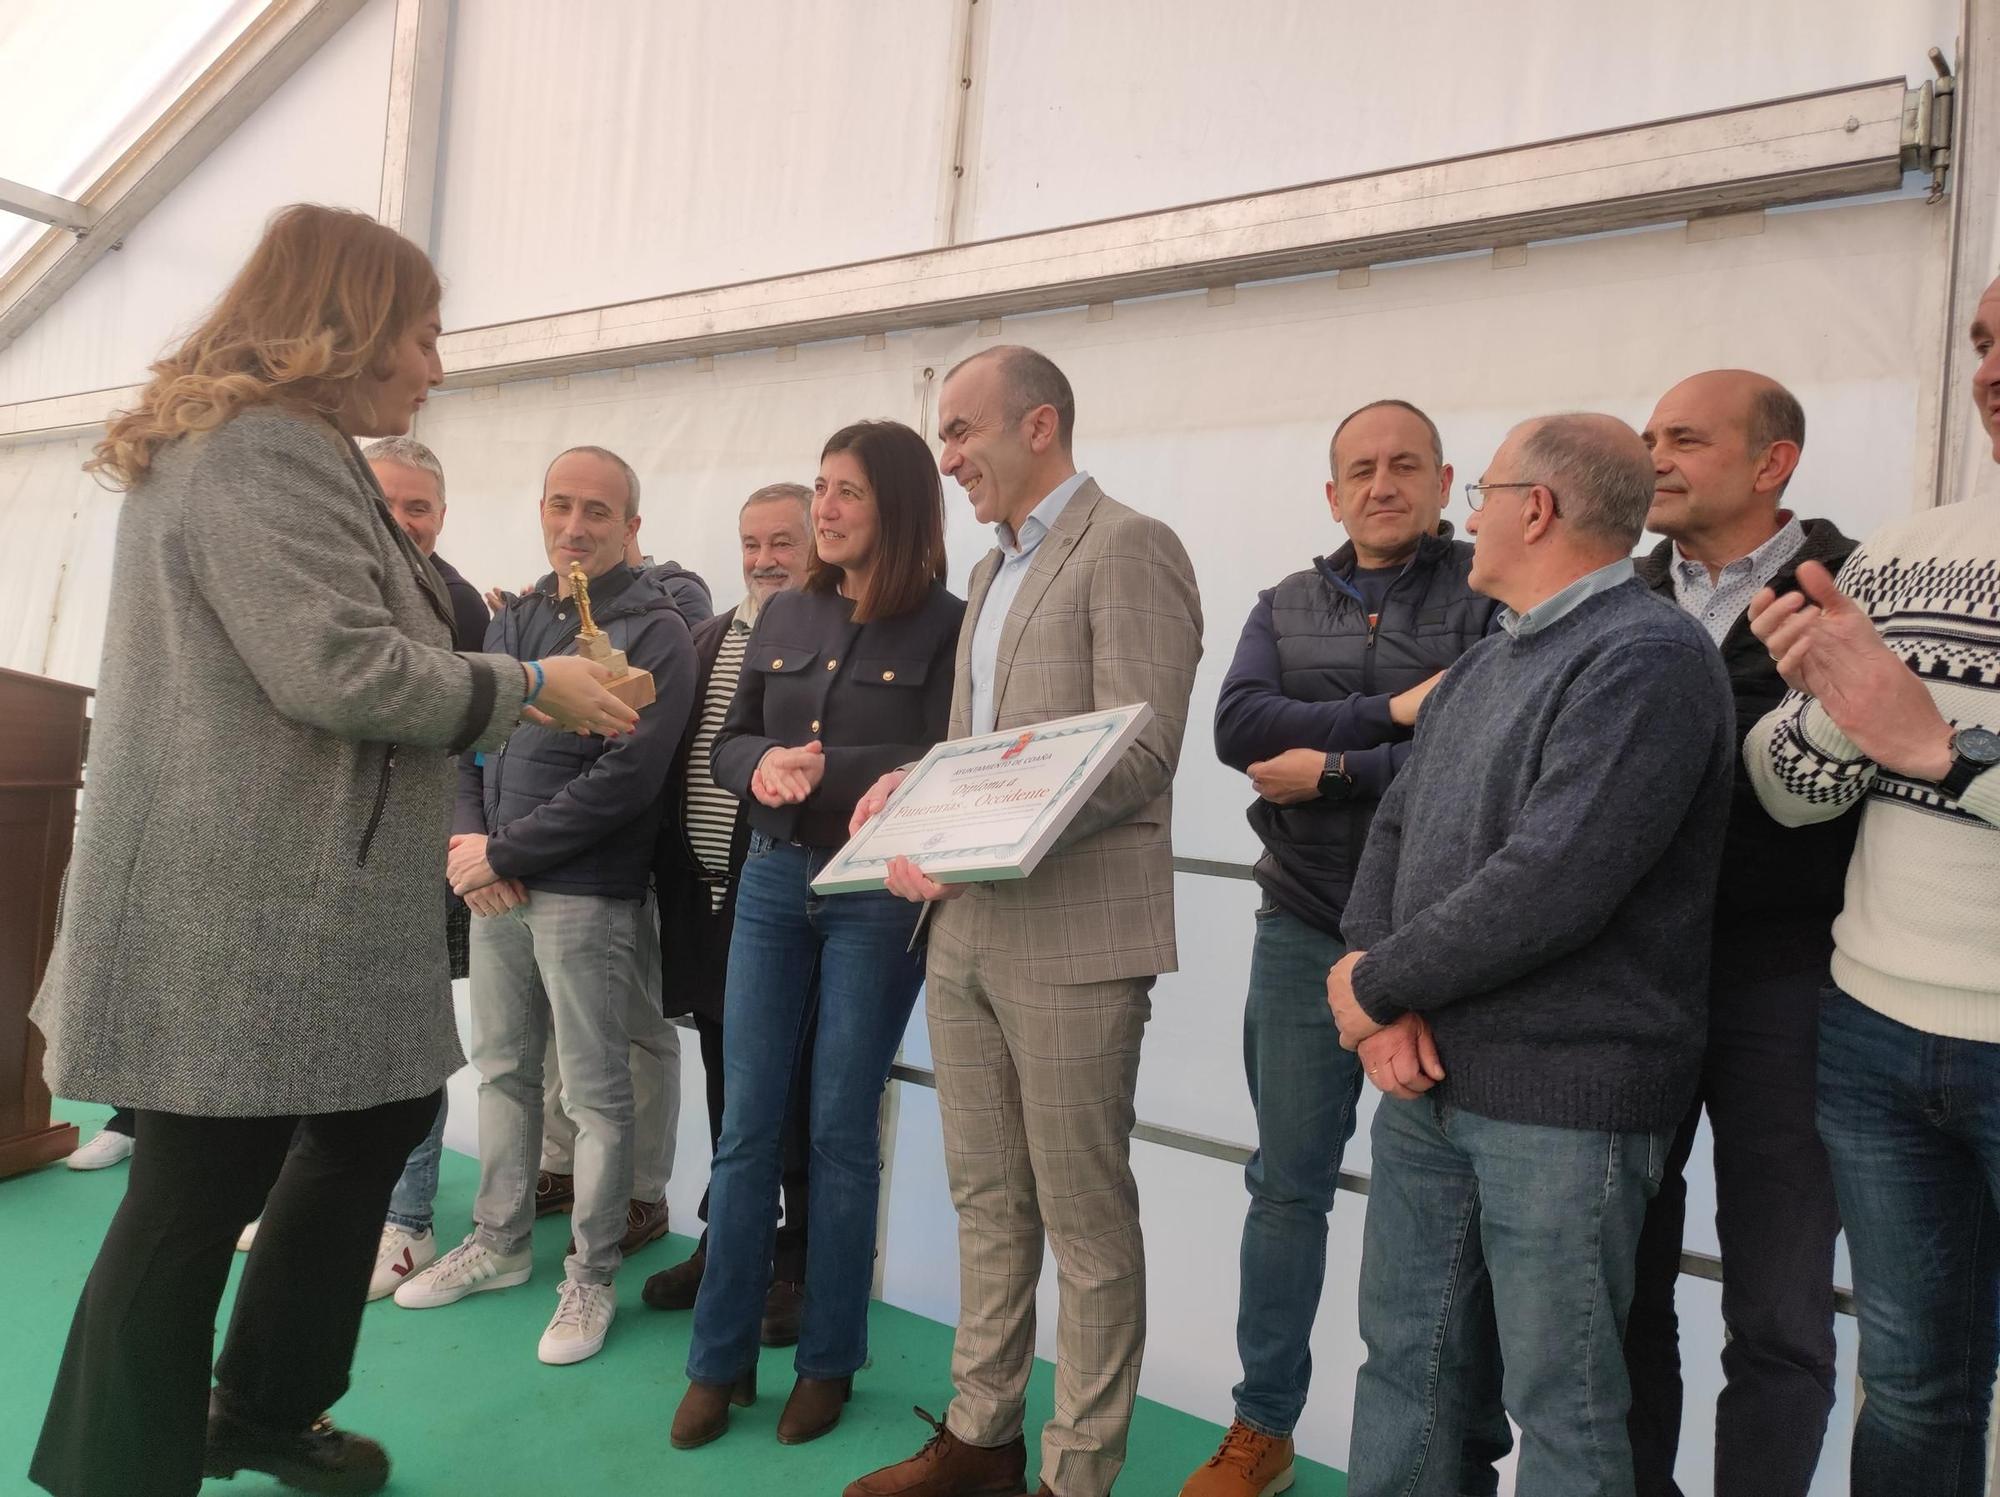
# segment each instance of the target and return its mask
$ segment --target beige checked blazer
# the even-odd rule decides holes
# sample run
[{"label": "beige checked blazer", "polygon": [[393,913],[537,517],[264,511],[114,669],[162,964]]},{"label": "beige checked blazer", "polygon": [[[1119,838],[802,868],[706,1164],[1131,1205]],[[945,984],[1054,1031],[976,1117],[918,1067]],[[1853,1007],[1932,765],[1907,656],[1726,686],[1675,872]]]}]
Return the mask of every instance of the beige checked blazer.
[{"label": "beige checked blazer", "polygon": [[[933,916],[963,944],[1003,952],[1020,962],[1030,977],[1057,985],[1156,975],[1176,968],[1171,837],[1171,786],[1185,731],[1189,697],[1203,643],[1198,588],[1188,554],[1171,528],[1108,497],[1087,478],[1040,545],[1009,611],[998,646],[995,687],[996,730],[1015,728],[1107,707],[1148,701],[1155,715],[1029,879],[991,884],[987,898],[943,903]],[[971,714],[971,643],[981,607],[1002,557],[996,548],[973,569],[958,648],[949,737],[969,736]]]}]

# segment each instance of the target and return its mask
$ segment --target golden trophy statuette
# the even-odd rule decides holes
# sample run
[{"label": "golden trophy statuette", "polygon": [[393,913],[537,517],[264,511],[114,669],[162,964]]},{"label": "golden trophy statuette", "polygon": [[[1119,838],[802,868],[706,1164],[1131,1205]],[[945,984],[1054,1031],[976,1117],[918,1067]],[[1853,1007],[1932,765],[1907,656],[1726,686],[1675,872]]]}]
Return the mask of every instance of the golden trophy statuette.
[{"label": "golden trophy statuette", "polygon": [[579,563],[571,562],[569,579],[580,619],[576,653],[607,668],[613,677],[605,683],[606,689],[636,711],[649,705],[657,699],[653,679],[649,671],[632,669],[624,653],[614,647],[605,633],[596,626],[591,610],[588,579]]}]

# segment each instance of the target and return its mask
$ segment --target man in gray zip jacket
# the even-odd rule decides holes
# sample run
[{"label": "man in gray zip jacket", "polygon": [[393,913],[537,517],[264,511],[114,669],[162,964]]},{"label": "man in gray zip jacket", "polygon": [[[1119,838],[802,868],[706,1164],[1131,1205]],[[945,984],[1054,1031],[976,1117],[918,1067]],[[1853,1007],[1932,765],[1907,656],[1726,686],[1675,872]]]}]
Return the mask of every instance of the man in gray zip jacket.
[{"label": "man in gray zip jacket", "polygon": [[471,945],[472,1055],[480,1080],[481,1177],[472,1236],[395,1292],[405,1308],[432,1308],[530,1277],[544,1059],[551,1036],[562,1061],[567,1109],[578,1127],[573,1238],[556,1312],[538,1347],[542,1362],[581,1362],[600,1349],[616,1306],[610,1281],[620,1262],[634,1175],[632,1043],[661,1028],[657,924],[648,890],[663,787],[692,707],[695,669],[689,630],[671,598],[623,563],[624,549],[639,520],[624,465],[612,455],[581,448],[560,456],[547,472],[540,513],[551,573],[501,611],[488,632],[489,650],[528,659],[573,648],[581,620],[567,577],[573,563],[589,577],[594,619],[635,668],[652,672],[657,697],[631,733],[604,742],[541,726],[501,753],[463,758],[449,874],[476,914]]}]

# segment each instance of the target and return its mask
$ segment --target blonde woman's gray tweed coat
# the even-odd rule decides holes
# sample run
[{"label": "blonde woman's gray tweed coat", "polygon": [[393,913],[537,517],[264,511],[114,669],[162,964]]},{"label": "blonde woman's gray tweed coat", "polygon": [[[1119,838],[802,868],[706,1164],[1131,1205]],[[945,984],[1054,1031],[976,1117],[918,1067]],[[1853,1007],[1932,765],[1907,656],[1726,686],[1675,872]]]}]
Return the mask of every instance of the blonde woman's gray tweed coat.
[{"label": "blonde woman's gray tweed coat", "polygon": [[319,419],[265,405],[164,448],[123,506],[81,818],[52,960],[31,1015],[48,1039],[46,1078],[59,1095],[197,1116],[262,1116],[358,1109],[429,1093],[463,1062],[450,1007],[444,934],[446,849],[454,787],[453,750],[498,746],[516,721],[524,691],[520,666],[506,657],[452,654],[449,603],[440,581],[392,520],[353,442]]}]

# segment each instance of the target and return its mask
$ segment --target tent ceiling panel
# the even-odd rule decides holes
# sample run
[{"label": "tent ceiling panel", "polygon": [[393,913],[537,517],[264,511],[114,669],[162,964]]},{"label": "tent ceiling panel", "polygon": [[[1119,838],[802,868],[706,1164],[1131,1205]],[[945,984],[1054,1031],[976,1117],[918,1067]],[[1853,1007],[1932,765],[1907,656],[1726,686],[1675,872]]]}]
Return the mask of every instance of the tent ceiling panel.
[{"label": "tent ceiling panel", "polygon": [[486,0],[456,7],[442,144],[437,247],[449,325],[484,324],[897,253],[933,243],[941,174],[959,94],[952,43],[958,6],[934,0],[746,0],[734,5],[655,5],[639,0],[556,6],[541,0]]},{"label": "tent ceiling panel", "polygon": [[1604,5],[1603,0],[1547,0],[1531,8],[1431,0],[1375,7],[1301,0],[1227,10],[1146,0],[1010,0],[983,18],[978,121],[961,211],[965,239],[982,239],[1406,165],[1842,86],[1854,79],[1922,73],[1928,46],[1953,51],[1959,0],[1826,0],[1813,4],[1696,0],[1673,6]]},{"label": "tent ceiling panel", "polygon": [[[97,0],[81,5],[71,0],[9,0],[0,18],[0,176],[49,194],[74,199],[93,183],[243,31],[265,6],[265,0]],[[40,228],[0,220],[0,271],[4,271],[40,233]]]},{"label": "tent ceiling panel", "polygon": [[[140,377],[169,340],[213,301],[242,261],[271,211],[289,202],[307,200],[377,211],[395,0],[372,0],[303,64],[289,82],[236,129],[142,222],[125,236],[123,251],[106,255],[14,342],[0,349],[0,404],[67,392],[123,387]],[[117,401],[96,399],[96,421]]]}]

